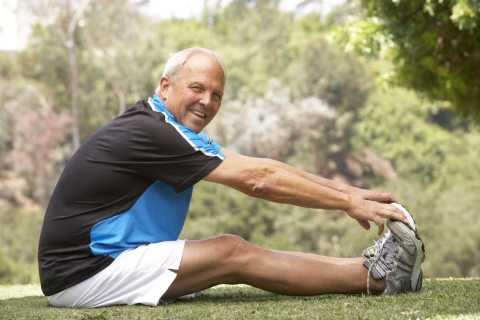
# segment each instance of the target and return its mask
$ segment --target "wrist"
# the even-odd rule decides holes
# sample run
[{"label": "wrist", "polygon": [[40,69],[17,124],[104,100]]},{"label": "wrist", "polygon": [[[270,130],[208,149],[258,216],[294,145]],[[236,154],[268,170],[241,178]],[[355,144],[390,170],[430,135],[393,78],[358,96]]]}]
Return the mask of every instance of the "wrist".
[{"label": "wrist", "polygon": [[339,209],[345,212],[349,212],[351,208],[353,205],[353,198],[347,194],[344,193],[342,197],[341,207],[340,205]]}]

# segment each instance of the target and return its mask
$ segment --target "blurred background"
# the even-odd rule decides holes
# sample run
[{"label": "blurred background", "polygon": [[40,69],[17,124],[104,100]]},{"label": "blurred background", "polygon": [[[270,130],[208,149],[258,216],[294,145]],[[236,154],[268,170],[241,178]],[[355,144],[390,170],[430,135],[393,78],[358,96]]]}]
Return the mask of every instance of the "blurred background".
[{"label": "blurred background", "polygon": [[[394,194],[413,214],[426,248],[426,260],[422,266],[425,277],[480,277],[480,40],[478,33],[480,14],[478,1],[368,0],[355,1],[245,0],[216,1],[38,0],[0,0],[0,285],[38,282],[36,255],[39,235],[46,206],[63,168],[73,153],[91,134],[142,99],[153,95],[169,53],[196,46],[212,49],[220,53],[227,68],[226,94],[220,112],[204,133],[223,146],[246,155],[276,159],[321,176],[351,185]],[[356,257],[378,237],[375,229],[367,232],[343,212],[314,210],[270,203],[251,198],[222,186],[201,182],[196,186],[186,224],[180,238],[200,239],[227,233],[239,235],[256,245],[278,250],[295,250],[340,257]]]}]

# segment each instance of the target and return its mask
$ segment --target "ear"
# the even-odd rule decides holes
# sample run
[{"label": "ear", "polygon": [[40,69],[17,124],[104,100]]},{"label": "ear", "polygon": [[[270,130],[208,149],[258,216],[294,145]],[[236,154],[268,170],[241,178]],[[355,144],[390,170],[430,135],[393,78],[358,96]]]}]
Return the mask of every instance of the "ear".
[{"label": "ear", "polygon": [[164,76],[163,76],[160,81],[160,87],[161,99],[165,101],[166,100],[167,100],[171,86],[171,83],[168,77]]}]

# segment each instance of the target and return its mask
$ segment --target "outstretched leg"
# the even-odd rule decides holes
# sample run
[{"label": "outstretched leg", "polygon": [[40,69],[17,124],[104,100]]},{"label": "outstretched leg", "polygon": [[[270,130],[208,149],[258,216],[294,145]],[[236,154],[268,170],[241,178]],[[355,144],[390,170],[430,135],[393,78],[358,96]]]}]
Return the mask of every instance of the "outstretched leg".
[{"label": "outstretched leg", "polygon": [[[186,241],[181,264],[175,280],[162,298],[169,299],[206,289],[219,284],[247,284],[264,290],[287,295],[315,295],[331,293],[359,293],[366,292],[367,269],[360,264],[356,265],[342,265],[330,263],[322,260],[319,256],[305,254],[301,255],[263,249],[255,246],[236,236],[226,235],[199,241]],[[370,276],[370,291],[380,293],[387,287],[384,279],[376,281]],[[318,258],[312,260],[313,256]]]},{"label": "outstretched leg", "polygon": [[336,258],[332,257],[324,256],[308,253],[297,252],[283,251],[279,251],[273,250],[273,251],[281,253],[293,255],[312,259],[326,262],[337,265],[350,266],[356,266],[363,265],[363,263],[365,259],[360,257],[356,258]]}]

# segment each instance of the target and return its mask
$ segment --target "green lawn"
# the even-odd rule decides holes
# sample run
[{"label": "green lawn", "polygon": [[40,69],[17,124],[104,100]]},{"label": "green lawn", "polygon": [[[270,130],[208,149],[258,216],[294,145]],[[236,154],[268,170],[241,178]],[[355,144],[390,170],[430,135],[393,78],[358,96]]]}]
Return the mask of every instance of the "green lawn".
[{"label": "green lawn", "polygon": [[223,319],[234,318],[271,318],[280,319],[303,318],[390,319],[394,318],[409,319],[425,318],[444,319],[480,319],[480,278],[458,279],[451,278],[447,279],[425,279],[421,293],[390,296],[331,295],[308,297],[291,297],[274,294],[243,285],[231,286],[222,285],[204,291],[199,298],[186,302],[176,302],[170,305],[157,307],[135,306],[118,306],[94,309],[61,309],[50,306],[47,300],[42,294],[38,285],[0,286],[0,319],[190,319],[213,318]]}]

